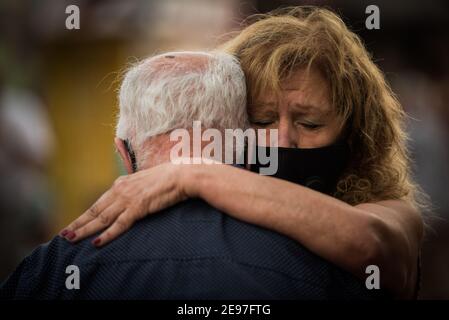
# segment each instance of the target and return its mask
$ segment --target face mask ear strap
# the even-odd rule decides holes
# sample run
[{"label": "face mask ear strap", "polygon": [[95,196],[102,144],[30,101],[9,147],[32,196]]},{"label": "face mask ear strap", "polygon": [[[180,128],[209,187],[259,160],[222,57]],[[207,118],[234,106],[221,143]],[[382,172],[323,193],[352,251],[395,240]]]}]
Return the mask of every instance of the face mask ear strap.
[{"label": "face mask ear strap", "polygon": [[129,141],[127,139],[123,141],[125,142],[124,143],[125,147],[126,148],[131,160],[132,167],[133,173],[137,171],[137,166],[136,157],[134,152]]}]

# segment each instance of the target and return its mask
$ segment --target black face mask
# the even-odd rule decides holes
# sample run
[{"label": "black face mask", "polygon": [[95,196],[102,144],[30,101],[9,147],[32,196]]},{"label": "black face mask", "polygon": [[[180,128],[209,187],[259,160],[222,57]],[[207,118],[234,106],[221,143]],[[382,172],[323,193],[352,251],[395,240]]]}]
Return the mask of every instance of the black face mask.
[{"label": "black face mask", "polygon": [[350,157],[350,150],[346,143],[340,142],[325,147],[306,149],[297,148],[269,147],[256,147],[255,158],[255,164],[250,164],[250,170],[260,174],[260,169],[269,166],[269,164],[265,165],[261,164],[258,158],[258,152],[263,152],[260,154],[269,156],[270,152],[274,152],[278,151],[278,171],[271,176],[295,183],[329,195],[335,191],[338,180],[348,164]]}]

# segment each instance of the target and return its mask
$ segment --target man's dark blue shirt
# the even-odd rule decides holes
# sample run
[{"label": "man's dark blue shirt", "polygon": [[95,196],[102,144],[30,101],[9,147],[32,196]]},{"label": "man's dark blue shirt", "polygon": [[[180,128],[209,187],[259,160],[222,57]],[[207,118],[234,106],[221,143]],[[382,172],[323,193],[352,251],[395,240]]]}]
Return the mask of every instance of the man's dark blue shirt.
[{"label": "man's dark blue shirt", "polygon": [[[363,282],[314,254],[295,241],[275,232],[240,221],[222,213],[201,200],[191,199],[156,214],[146,217],[117,239],[99,250],[91,244],[91,237],[75,245],[58,236],[48,243],[39,247],[19,265],[17,269],[0,287],[0,297],[4,299],[366,299],[374,298],[374,292],[366,289]],[[65,271],[69,265],[76,265],[80,272],[80,289],[70,289],[66,288],[66,279],[72,274]]]}]

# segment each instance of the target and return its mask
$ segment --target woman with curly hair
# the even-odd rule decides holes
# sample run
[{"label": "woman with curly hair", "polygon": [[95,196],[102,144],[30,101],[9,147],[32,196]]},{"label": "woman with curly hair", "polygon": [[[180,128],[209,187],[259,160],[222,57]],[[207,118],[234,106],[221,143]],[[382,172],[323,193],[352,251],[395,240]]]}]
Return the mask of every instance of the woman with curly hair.
[{"label": "woman with curly hair", "polygon": [[[143,170],[123,178],[109,190],[85,213],[66,228],[71,232],[71,241],[78,241],[100,230],[107,228],[95,241],[95,245],[104,245],[132,226],[136,220],[190,197],[198,197],[235,218],[279,232],[294,239],[316,254],[363,279],[367,265],[378,265],[380,272],[381,287],[389,290],[398,297],[408,298],[416,296],[419,276],[419,253],[424,230],[421,214],[421,194],[418,187],[412,180],[404,126],[405,113],[378,67],[373,62],[358,36],[349,30],[341,19],[330,10],[313,7],[295,7],[255,16],[255,20],[220,48],[238,58],[246,77],[248,95],[247,110],[252,128],[278,129],[278,145],[287,150],[325,150],[330,147],[345,144],[348,158],[329,188],[321,190],[303,183],[297,184],[222,164],[176,165],[169,163]],[[332,166],[335,159],[324,159],[319,165],[325,170]],[[131,174],[132,168],[129,162],[127,168]],[[302,166],[300,156],[297,165]]]}]

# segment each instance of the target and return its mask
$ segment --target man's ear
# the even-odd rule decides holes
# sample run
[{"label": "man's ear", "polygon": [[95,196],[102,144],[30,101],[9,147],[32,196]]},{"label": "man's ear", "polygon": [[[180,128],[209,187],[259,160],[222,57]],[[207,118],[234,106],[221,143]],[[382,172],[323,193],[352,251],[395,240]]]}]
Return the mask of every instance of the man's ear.
[{"label": "man's ear", "polygon": [[125,145],[124,141],[119,138],[115,137],[114,141],[117,149],[121,157],[126,170],[127,170],[128,174],[132,174],[133,172],[132,163],[130,155]]}]

